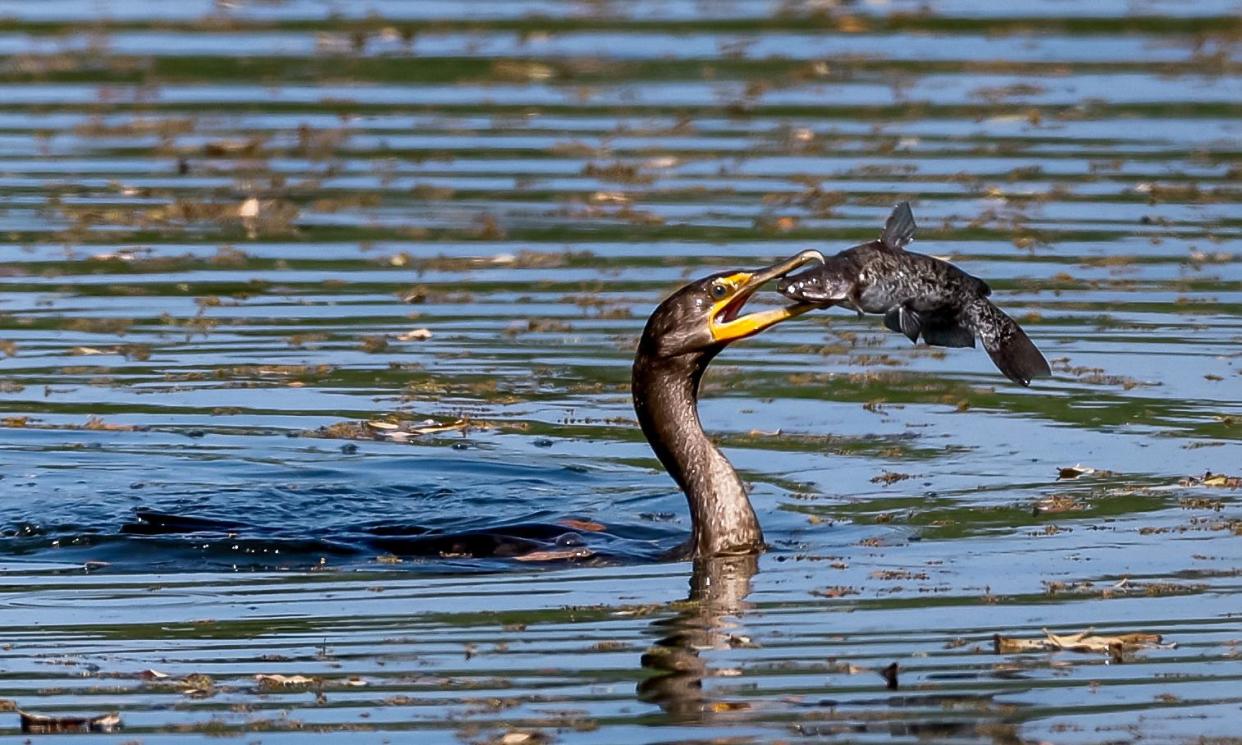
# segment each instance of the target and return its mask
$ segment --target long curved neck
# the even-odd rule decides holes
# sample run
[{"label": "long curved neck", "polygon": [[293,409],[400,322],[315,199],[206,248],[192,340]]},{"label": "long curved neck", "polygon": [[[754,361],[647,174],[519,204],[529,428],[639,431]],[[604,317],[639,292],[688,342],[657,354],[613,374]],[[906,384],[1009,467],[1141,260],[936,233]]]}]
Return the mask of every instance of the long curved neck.
[{"label": "long curved neck", "polygon": [[640,350],[633,367],[632,390],[636,413],[643,432],[656,455],[687,496],[693,526],[692,553],[697,557],[759,552],[763,545],[762,531],[741,479],[726,458],[703,431],[697,409],[697,396],[700,378],[714,354],[688,355],[667,359],[651,356]]}]

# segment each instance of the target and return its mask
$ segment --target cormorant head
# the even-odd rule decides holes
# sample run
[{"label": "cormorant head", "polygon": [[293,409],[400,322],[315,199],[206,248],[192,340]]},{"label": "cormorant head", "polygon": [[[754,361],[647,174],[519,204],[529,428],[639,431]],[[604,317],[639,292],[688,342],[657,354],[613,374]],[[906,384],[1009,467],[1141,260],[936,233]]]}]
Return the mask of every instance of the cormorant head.
[{"label": "cormorant head", "polygon": [[817,306],[803,303],[741,315],[743,307],[759,288],[770,280],[779,278],[809,263],[824,261],[821,253],[814,250],[807,250],[772,266],[751,272],[741,271],[722,272],[686,285],[662,302],[649,318],[640,343],[640,352],[660,358],[671,358],[689,354],[705,354],[713,356],[731,342],[754,335],[777,323],[799,315]]}]

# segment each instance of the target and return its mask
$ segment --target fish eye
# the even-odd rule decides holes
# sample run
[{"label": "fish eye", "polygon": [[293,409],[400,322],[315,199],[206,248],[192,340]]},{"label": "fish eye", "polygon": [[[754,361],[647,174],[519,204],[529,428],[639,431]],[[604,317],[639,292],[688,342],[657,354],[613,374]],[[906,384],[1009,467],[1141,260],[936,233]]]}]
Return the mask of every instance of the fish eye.
[{"label": "fish eye", "polygon": [[710,290],[711,295],[715,298],[718,299],[725,297],[728,292],[727,286],[718,282],[713,284]]}]

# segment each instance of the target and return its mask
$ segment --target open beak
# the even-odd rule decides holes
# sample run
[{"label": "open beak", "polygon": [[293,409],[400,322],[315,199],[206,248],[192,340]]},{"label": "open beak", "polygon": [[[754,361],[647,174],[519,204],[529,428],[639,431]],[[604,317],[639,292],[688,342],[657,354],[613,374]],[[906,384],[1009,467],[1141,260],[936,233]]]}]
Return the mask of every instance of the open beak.
[{"label": "open beak", "polygon": [[745,304],[765,283],[782,277],[810,263],[823,263],[824,257],[819,251],[807,249],[790,258],[769,267],[753,272],[739,272],[725,277],[720,280],[729,290],[728,294],[713,304],[708,324],[713,337],[718,342],[731,342],[754,335],[780,322],[800,315],[818,306],[810,303],[801,303],[739,316]]}]

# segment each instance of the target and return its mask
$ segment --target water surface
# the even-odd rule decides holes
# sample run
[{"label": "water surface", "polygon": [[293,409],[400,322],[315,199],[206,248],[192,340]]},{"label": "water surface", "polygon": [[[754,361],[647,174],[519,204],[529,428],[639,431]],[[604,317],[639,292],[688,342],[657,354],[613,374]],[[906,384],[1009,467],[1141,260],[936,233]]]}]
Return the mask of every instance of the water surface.
[{"label": "water surface", "polygon": [[[787,741],[1180,742],[1236,737],[1242,515],[1235,481],[1242,468],[1242,257],[1239,8],[1236,2],[944,3],[472,3],[103,3],[67,0],[5,5],[0,13],[0,566],[0,699],[45,715],[120,713],[126,730],[100,739],[163,742],[245,733],[247,740],[302,742],[309,730],[371,741],[584,742]],[[714,270],[760,266],[808,247],[836,250],[875,236],[894,201],[911,199],[921,226],[917,247],[984,277],[1053,363],[1054,377],[1025,390],[1005,382],[980,350],[928,350],[840,309],[813,314],[728,349],[706,377],[702,419],[749,481],[772,550],[756,561],[698,567],[656,560],[689,532],[685,502],[641,440],[628,399],[629,362],[645,317],[667,291]],[[520,524],[547,526],[543,549],[582,549],[575,560],[542,562],[407,552],[411,536]],[[993,636],[1037,638],[1051,632],[1160,633],[1162,646],[1106,653],[996,653]],[[150,514],[193,518],[176,530],[150,530]],[[261,673],[311,678],[288,686],[256,681]],[[900,687],[890,691],[877,671],[896,661]],[[0,715],[0,733],[18,734],[16,713]]]}]

